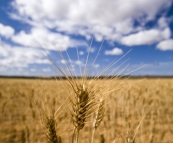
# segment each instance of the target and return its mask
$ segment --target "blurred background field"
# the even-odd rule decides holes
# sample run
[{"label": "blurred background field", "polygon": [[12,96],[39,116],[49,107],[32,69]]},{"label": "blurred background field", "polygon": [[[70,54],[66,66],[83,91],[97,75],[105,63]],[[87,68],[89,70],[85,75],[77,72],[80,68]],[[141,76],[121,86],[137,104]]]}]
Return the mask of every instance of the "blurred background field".
[{"label": "blurred background field", "polygon": [[[123,143],[121,136],[125,138],[127,134],[132,134],[144,115],[149,110],[138,131],[136,137],[136,143],[169,143],[173,142],[173,78],[156,78],[154,79],[112,79],[114,80],[106,79],[98,79],[103,81],[102,82],[94,81],[93,84],[101,84],[109,85],[110,90],[115,90],[110,93],[106,106],[106,113],[101,124],[96,131],[94,142],[99,143],[104,140],[107,143]],[[19,79],[1,78],[0,81],[0,143],[47,143],[45,132],[44,125],[41,121],[39,110],[40,106],[44,106],[46,111],[55,111],[62,105],[56,120],[56,126],[57,134],[61,136],[63,142],[67,143],[71,142],[73,127],[70,115],[68,109],[68,101],[67,97],[71,92],[66,84],[66,80],[57,80],[35,79]],[[87,120],[86,125],[80,133],[79,142],[84,143],[89,143],[92,129],[92,114],[91,117]]]}]

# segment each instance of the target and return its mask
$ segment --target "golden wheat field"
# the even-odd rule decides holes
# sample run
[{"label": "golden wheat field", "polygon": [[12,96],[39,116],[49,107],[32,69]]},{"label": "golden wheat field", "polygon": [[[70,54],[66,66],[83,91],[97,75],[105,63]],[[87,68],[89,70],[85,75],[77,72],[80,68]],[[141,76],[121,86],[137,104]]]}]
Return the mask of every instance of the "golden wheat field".
[{"label": "golden wheat field", "polygon": [[[155,78],[157,79],[95,79],[85,80],[85,87],[81,87],[82,89],[79,94],[84,94],[82,98],[74,96],[80,90],[76,90],[77,92],[73,92],[73,86],[69,86],[69,82],[66,80],[54,80],[32,79],[8,79],[2,78],[0,81],[0,143],[54,143],[58,142],[67,143],[75,142],[84,143],[136,143],[173,143],[173,79],[170,78],[164,79]],[[81,83],[80,79],[73,83]],[[78,102],[82,102],[79,106]],[[90,96],[86,96],[87,93]]]}]

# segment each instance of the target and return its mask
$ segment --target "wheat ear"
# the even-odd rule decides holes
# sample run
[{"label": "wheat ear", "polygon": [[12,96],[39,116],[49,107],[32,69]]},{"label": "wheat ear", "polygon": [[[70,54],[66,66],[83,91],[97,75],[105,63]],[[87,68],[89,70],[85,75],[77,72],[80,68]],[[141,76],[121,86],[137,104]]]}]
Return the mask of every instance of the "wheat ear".
[{"label": "wheat ear", "polygon": [[46,118],[46,124],[47,134],[46,132],[48,143],[61,143],[61,137],[59,136],[57,136],[56,130],[56,126],[54,116],[50,116],[52,117]]},{"label": "wheat ear", "polygon": [[125,138],[125,143],[135,143],[135,137],[134,139],[132,135],[128,133],[126,137]]},{"label": "wheat ear", "polygon": [[94,121],[93,124],[93,130],[91,139],[91,143],[93,143],[94,139],[95,130],[97,129],[101,122],[105,114],[105,99],[101,98],[99,104],[98,111],[96,112],[96,116]]},{"label": "wheat ear", "polygon": [[[75,95],[74,100],[73,102],[70,98],[70,102],[72,106],[73,111],[71,112],[73,123],[75,130],[74,128],[74,132],[73,136],[76,136],[76,143],[78,143],[79,131],[84,127],[85,123],[85,121],[88,110],[89,109],[91,104],[88,102],[90,101],[89,98],[89,93],[85,87],[84,85],[77,86],[77,90],[75,91]],[[72,140],[74,140],[73,138]]]}]

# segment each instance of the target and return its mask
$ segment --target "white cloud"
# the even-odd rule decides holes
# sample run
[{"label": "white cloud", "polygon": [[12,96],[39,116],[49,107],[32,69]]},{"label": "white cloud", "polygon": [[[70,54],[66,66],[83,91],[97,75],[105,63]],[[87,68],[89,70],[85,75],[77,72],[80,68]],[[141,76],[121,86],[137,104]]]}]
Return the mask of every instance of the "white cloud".
[{"label": "white cloud", "polygon": [[67,64],[67,61],[63,59],[59,61],[61,62],[59,63],[66,64]]},{"label": "white cloud", "polygon": [[32,72],[36,72],[38,70],[34,68],[31,68],[30,71]]},{"label": "white cloud", "polygon": [[171,50],[173,50],[173,39],[169,39],[167,40],[161,41],[161,42],[157,44],[157,49],[164,51]]},{"label": "white cloud", "polygon": [[171,34],[171,32],[169,28],[166,28],[162,30],[156,29],[147,30],[141,31],[137,33],[128,35],[129,36],[125,36],[121,39],[121,43],[125,45],[131,46],[135,45],[139,45],[152,44],[160,41],[166,39],[170,38]]},{"label": "white cloud", "polygon": [[43,68],[42,71],[45,72],[51,72],[51,69],[49,68]]},{"label": "white cloud", "polygon": [[[39,42],[45,49],[47,49],[62,51],[66,50],[70,47],[83,46],[87,46],[87,43],[83,41],[79,41],[71,39],[70,38],[69,36],[63,35],[62,34],[49,31],[45,28],[37,28],[35,27],[34,29],[33,27],[29,33],[27,33],[24,31],[22,31],[16,35],[15,34],[12,38],[13,42],[20,44],[24,46],[36,47],[40,47]],[[39,43],[37,43],[38,40]]]},{"label": "white cloud", "polygon": [[84,55],[84,53],[85,52],[81,51],[80,50],[79,55]]},{"label": "white cloud", "polygon": [[94,53],[95,52],[95,48],[93,47],[89,47],[88,49],[87,47],[87,52]]},{"label": "white cloud", "polygon": [[81,65],[80,66],[84,65],[82,61],[78,60],[77,60],[73,62],[77,65]]},{"label": "white cloud", "polygon": [[26,48],[17,46],[11,47],[11,46],[4,43],[2,43],[2,45],[0,47],[0,65],[1,67],[10,68],[25,68],[29,66],[31,64],[50,64],[48,60],[46,58],[43,52],[43,51],[36,49],[30,48]]},{"label": "white cloud", "polygon": [[119,55],[123,54],[123,53],[122,49],[115,47],[117,48],[115,48],[111,50],[107,50],[105,51],[105,55]]},{"label": "white cloud", "polygon": [[4,25],[0,23],[0,37],[1,35],[6,38],[7,38],[11,37],[14,33],[14,29],[10,26]]},{"label": "white cloud", "polygon": [[95,64],[94,67],[95,68],[99,68],[101,66],[99,64]]},{"label": "white cloud", "polygon": [[168,22],[166,18],[164,17],[160,17],[162,18],[159,18],[158,22],[158,26],[161,28],[164,28],[168,27]]},{"label": "white cloud", "polygon": [[[144,28],[143,25],[156,17],[157,13],[164,9],[164,10],[169,8],[171,4],[172,0],[149,0],[151,1],[145,0],[129,0],[125,1],[119,0],[114,1],[100,0],[89,1],[81,0],[76,1],[66,0],[39,0],[41,1],[30,0],[29,2],[26,0],[14,0],[11,5],[16,11],[10,14],[12,18],[24,21],[35,27],[36,26],[40,27],[40,26],[48,28],[53,28],[60,32],[64,32],[70,34],[77,34],[85,36],[88,40],[93,34],[97,41],[101,41],[104,38],[110,40],[119,40],[123,34],[130,34],[131,32],[135,32],[139,31]],[[139,27],[134,27],[134,20],[139,21]],[[164,24],[164,20],[160,20],[161,28]]]},{"label": "white cloud", "polygon": [[[81,0],[77,1],[65,0],[57,0],[59,1],[53,0],[50,1],[46,0],[39,0],[41,1],[30,0],[29,2],[26,0],[16,0],[14,1],[13,2],[13,7],[15,7],[18,11],[21,16],[31,16],[34,20],[38,20],[46,18],[47,18],[48,15],[50,19],[55,19],[59,18],[63,19],[67,18],[73,20],[81,21],[83,20],[85,22],[90,20],[93,23],[102,22],[110,24],[114,21],[122,20],[127,19],[131,14],[135,17],[143,16],[145,13],[148,20],[154,17],[157,13],[160,8],[164,8],[169,6],[170,3],[171,5],[171,0],[152,0],[148,1],[144,0],[137,1],[139,0],[129,0],[125,2],[120,0],[107,2],[106,0],[101,0],[89,1]],[[118,14],[111,16],[115,11],[115,9]],[[113,19],[111,18],[114,17]]]}]

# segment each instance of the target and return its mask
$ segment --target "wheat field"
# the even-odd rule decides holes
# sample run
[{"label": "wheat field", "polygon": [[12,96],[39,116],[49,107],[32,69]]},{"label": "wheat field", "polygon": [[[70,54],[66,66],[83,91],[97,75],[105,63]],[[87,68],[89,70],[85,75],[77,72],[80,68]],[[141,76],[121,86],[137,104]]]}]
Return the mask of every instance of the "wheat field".
[{"label": "wheat field", "polygon": [[[72,90],[69,88],[67,80],[54,80],[32,79],[10,79],[0,78],[0,143],[40,143],[53,142],[50,137],[58,139],[54,142],[70,143],[73,139],[74,129],[79,130],[78,142],[84,143],[88,143],[92,142],[97,143],[128,143],[132,142],[141,143],[171,143],[173,136],[173,79],[169,78],[165,79],[107,79],[87,80],[91,88],[101,87],[98,91],[93,90],[92,94],[98,94],[98,97],[102,96],[104,89],[105,91],[106,98],[101,98],[104,100],[96,100],[96,104],[91,104],[93,109],[89,113],[91,107],[87,105],[86,110],[83,109],[82,117],[85,116],[82,123],[75,125],[76,120],[75,115],[71,115],[72,109],[71,110]],[[93,141],[91,141],[93,130],[95,128],[93,139]],[[55,127],[50,127],[51,123]],[[56,133],[52,136],[52,131]],[[55,129],[50,130],[49,127]],[[101,120],[96,119],[101,117]],[[77,115],[76,108],[75,111]],[[83,113],[89,111],[85,114]]]}]

